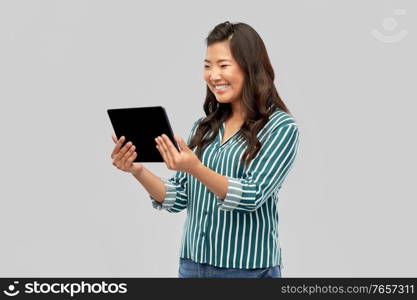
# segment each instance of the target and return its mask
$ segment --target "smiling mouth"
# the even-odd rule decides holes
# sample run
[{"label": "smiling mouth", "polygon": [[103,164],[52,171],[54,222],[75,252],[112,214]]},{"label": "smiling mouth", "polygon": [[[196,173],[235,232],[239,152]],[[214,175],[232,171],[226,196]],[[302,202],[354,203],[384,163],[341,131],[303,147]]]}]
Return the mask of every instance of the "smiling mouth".
[{"label": "smiling mouth", "polygon": [[217,91],[224,91],[230,87],[230,85],[216,85],[215,87],[214,85],[214,90]]}]

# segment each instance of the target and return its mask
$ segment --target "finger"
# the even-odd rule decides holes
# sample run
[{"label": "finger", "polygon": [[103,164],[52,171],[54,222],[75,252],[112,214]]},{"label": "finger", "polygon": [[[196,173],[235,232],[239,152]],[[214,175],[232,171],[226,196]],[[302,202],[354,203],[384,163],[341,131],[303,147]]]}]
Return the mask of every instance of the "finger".
[{"label": "finger", "polygon": [[130,148],[132,146],[133,146],[132,142],[128,141],[130,142],[126,143],[116,156],[118,159],[122,159],[123,157]]},{"label": "finger", "polygon": [[162,136],[163,140],[164,140],[168,155],[170,158],[172,163],[179,160],[179,152],[169,138],[164,133]]},{"label": "finger", "polygon": [[126,165],[127,161],[135,149],[135,147],[133,144],[125,153],[121,159],[120,161],[122,166],[125,167],[126,167]]},{"label": "finger", "polygon": [[117,139],[115,135],[113,133],[112,138],[113,141],[116,145],[117,143]]},{"label": "finger", "polygon": [[168,166],[171,170],[172,167],[173,169],[172,160],[168,152],[168,150],[163,139],[164,138],[159,137],[158,139],[159,145],[159,149],[160,147]]},{"label": "finger", "polygon": [[122,136],[117,143],[112,152],[111,157],[112,159],[120,150],[120,148],[123,143],[125,139],[125,138],[126,137]]},{"label": "finger", "polygon": [[187,144],[185,143],[183,139],[180,139],[179,145],[180,145],[182,151],[185,151],[189,149]]},{"label": "finger", "polygon": [[133,145],[125,155],[124,158],[124,163],[123,165],[125,169],[129,168],[132,162],[130,160],[131,156],[136,152],[134,152],[135,148]]},{"label": "finger", "polygon": [[164,162],[169,169],[170,167],[170,166],[165,154],[159,141],[157,141],[157,146],[156,146],[158,150],[161,155],[161,158],[162,156]]},{"label": "finger", "polygon": [[163,144],[160,137],[157,137],[155,140],[157,144],[157,148],[161,155],[164,161],[168,167],[169,169],[170,167],[169,161],[167,157],[164,149]]},{"label": "finger", "polygon": [[177,136],[175,136],[175,138],[177,142],[178,146],[179,146],[181,151],[185,151],[189,149],[187,145],[186,144],[183,139]]},{"label": "finger", "polygon": [[133,153],[128,160],[127,164],[130,168],[130,166],[136,158],[137,156],[137,152],[133,152]]},{"label": "finger", "polygon": [[[177,149],[175,147],[174,145],[170,139],[164,134],[163,133],[162,138],[167,148],[170,152]],[[177,151],[178,153],[178,150]]]},{"label": "finger", "polygon": [[120,169],[124,170],[127,158],[128,158],[129,151],[126,153],[121,157],[120,158],[118,162],[118,163],[120,167]]},{"label": "finger", "polygon": [[174,138],[178,144],[179,141],[180,143],[181,138],[178,136],[174,134]]},{"label": "finger", "polygon": [[175,138],[176,142],[179,147],[181,151],[184,150],[182,147],[180,139],[178,136],[174,135],[174,140]]}]

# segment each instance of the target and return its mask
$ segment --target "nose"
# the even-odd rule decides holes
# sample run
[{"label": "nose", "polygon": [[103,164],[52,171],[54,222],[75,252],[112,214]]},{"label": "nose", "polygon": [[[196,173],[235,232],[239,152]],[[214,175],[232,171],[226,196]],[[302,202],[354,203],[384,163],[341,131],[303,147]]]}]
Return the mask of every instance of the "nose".
[{"label": "nose", "polygon": [[213,82],[218,81],[222,78],[221,77],[218,71],[211,71],[210,76],[209,74],[209,79]]}]

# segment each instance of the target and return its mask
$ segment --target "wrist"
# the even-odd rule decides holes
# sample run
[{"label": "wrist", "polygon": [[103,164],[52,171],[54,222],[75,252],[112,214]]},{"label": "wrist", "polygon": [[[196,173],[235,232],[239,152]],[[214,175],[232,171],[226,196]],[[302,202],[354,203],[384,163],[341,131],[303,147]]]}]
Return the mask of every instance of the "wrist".
[{"label": "wrist", "polygon": [[197,176],[200,171],[204,166],[199,160],[199,163],[196,165],[195,166],[190,172],[191,175],[195,177],[197,177]]},{"label": "wrist", "polygon": [[134,168],[136,167],[132,168],[132,170],[130,172],[134,177],[139,178],[139,177],[142,173],[144,169],[144,166],[143,166],[139,168]]}]

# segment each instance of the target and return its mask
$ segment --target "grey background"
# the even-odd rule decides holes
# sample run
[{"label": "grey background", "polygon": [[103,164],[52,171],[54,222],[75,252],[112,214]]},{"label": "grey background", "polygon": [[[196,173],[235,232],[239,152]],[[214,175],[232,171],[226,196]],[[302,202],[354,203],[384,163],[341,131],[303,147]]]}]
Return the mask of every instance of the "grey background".
[{"label": "grey background", "polygon": [[[162,105],[166,108],[176,134],[185,138],[193,122],[202,115],[206,84],[203,79],[204,39],[214,26],[222,21],[245,22],[255,28],[264,40],[277,76],[275,83],[281,95],[298,122],[301,133],[300,153],[281,190],[279,203],[280,231],[285,277],[384,277],[417,276],[416,207],[416,88],[416,1],[332,1],[328,0],[278,1],[237,1],[0,1],[0,82],[1,178],[0,201],[0,276],[95,276],[176,277],[181,234],[186,212],[171,214],[153,209],[146,190],[129,174],[116,169],[111,163],[110,154],[114,146],[111,137],[113,131],[106,112],[107,108]],[[374,28],[391,37],[406,29],[409,35],[395,44],[376,39],[371,33]],[[147,163],[146,167],[161,177],[170,178],[174,173],[161,163]],[[398,24],[394,30],[391,18],[384,29],[382,22],[392,16]],[[396,16],[395,9],[404,9],[406,14]]]}]

